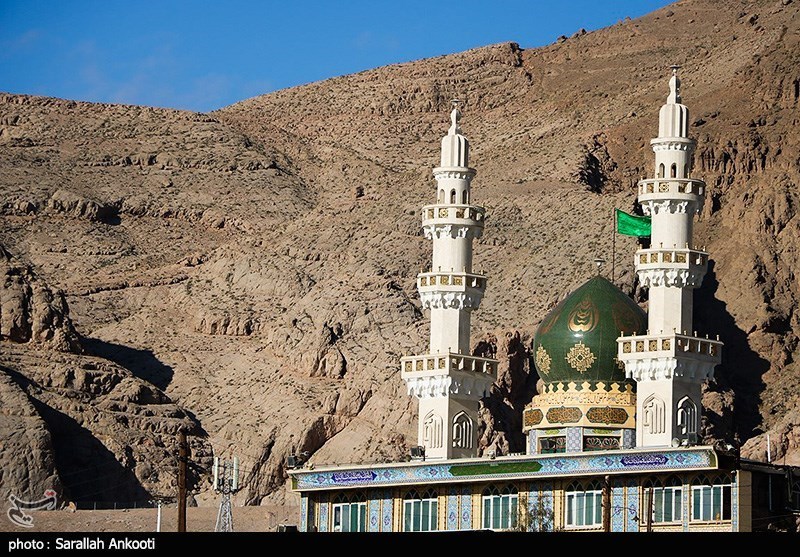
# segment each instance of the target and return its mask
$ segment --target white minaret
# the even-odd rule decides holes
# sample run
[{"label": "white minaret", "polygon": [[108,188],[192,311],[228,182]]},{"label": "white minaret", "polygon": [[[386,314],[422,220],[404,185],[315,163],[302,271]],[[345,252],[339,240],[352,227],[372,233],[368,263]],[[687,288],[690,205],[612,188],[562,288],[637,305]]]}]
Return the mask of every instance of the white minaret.
[{"label": "white minaret", "polygon": [[437,183],[437,204],[422,207],[422,223],[425,237],[433,240],[432,269],[418,274],[417,285],[424,309],[431,309],[429,354],[401,358],[401,376],[407,384],[408,393],[419,399],[418,445],[425,448],[425,459],[469,457],[477,455],[477,431],[479,402],[488,392],[496,378],[497,360],[470,356],[470,313],[479,306],[486,286],[486,277],[482,274],[473,272],[473,239],[482,236],[486,209],[471,204],[470,184],[477,171],[468,167],[469,143],[461,133],[458,101],[454,101],[449,132],[441,141],[441,165],[433,170]]},{"label": "white minaret", "polygon": [[618,339],[618,359],[624,363],[627,377],[637,380],[637,397],[636,440],[639,447],[697,444],[701,410],[701,387],[704,380],[713,376],[715,366],[720,363],[721,341],[698,337],[693,330],[693,289],[699,287],[707,269],[708,253],[692,245],[693,217],[700,213],[704,200],[705,182],[690,178],[695,141],[688,137],[689,117],[688,108],[681,103],[678,66],[673,66],[667,101],[660,110],[658,137],[650,141],[655,155],[655,178],[638,182],[638,199],[645,214],[651,215],[651,248],[638,250],[634,261],[641,286],[649,288],[648,333],[642,336],[625,336],[625,330]]}]

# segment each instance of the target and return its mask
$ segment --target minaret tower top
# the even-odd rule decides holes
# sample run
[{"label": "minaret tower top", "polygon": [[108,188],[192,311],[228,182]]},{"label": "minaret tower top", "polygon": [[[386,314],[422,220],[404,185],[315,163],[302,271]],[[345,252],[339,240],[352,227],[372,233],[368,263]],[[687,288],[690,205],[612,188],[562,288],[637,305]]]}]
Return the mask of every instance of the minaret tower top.
[{"label": "minaret tower top", "polygon": [[457,99],[452,99],[453,109],[450,114],[451,124],[447,134],[441,139],[441,155],[440,168],[455,168],[464,169],[468,168],[469,156],[469,144],[467,139],[461,133],[460,123],[461,117],[461,112],[459,108],[461,101]]}]

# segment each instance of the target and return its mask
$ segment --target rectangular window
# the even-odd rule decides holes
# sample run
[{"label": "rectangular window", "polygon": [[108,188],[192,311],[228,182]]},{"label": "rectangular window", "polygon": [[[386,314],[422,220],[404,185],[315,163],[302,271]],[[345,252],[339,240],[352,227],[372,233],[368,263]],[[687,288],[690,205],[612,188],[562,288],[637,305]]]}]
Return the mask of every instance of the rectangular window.
[{"label": "rectangular window", "polygon": [[583,492],[567,492],[566,497],[566,526],[591,526],[600,525],[602,521],[602,494],[601,490],[592,490]]},{"label": "rectangular window", "polygon": [[692,520],[698,521],[727,520],[731,520],[731,508],[732,504],[731,485],[715,485],[713,486],[692,486],[693,509],[692,516]]},{"label": "rectangular window", "polygon": [[681,509],[682,493],[682,488],[679,486],[672,486],[664,488],[653,488],[653,520],[656,523],[673,522],[680,522],[682,515]]},{"label": "rectangular window", "polygon": [[482,525],[483,529],[504,530],[516,528],[518,519],[518,494],[514,493],[513,494],[493,495],[484,495],[482,500],[483,504],[483,519]]},{"label": "rectangular window", "polygon": [[340,503],[334,504],[332,508],[333,522],[333,532],[366,532],[366,502],[357,502],[355,503]]},{"label": "rectangular window", "polygon": [[438,504],[435,498],[429,499],[408,499],[403,501],[404,509],[403,531],[433,531],[437,529],[438,508]]}]

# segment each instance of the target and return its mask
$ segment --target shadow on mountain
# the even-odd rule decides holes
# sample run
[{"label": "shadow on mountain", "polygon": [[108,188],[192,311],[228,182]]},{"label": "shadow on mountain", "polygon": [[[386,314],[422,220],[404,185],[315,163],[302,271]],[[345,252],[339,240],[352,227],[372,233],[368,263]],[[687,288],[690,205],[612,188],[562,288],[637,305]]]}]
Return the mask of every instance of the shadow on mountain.
[{"label": "shadow on mountain", "polygon": [[32,396],[30,391],[36,392],[37,386],[25,376],[11,369],[2,369],[21,387],[46,425],[51,435],[55,464],[64,489],[65,497],[77,503],[93,503],[102,508],[105,502],[113,502],[122,503],[148,501],[151,497],[132,471],[122,466],[115,455],[104,446],[91,431],[83,427],[73,418],[57,410]]},{"label": "shadow on mountain", "polygon": [[89,338],[83,338],[83,344],[87,354],[101,357],[112,361],[128,370],[135,376],[152,384],[162,391],[170,384],[174,374],[173,369],[163,363],[149,350],[142,350],[123,345],[111,343],[97,339]]},{"label": "shadow on mountain", "polygon": [[714,261],[709,261],[708,270],[701,287],[695,291],[694,301],[694,323],[699,335],[709,334],[713,339],[717,333],[724,344],[722,351],[722,363],[716,368],[714,381],[719,388],[732,390],[734,394],[733,424],[742,442],[758,433],[757,429],[761,424],[761,417],[759,409],[761,394],[766,386],[762,377],[769,369],[770,363],[749,347],[748,337],[745,331],[738,327],[733,317],[726,309],[726,304],[716,297],[719,284],[715,274]]}]

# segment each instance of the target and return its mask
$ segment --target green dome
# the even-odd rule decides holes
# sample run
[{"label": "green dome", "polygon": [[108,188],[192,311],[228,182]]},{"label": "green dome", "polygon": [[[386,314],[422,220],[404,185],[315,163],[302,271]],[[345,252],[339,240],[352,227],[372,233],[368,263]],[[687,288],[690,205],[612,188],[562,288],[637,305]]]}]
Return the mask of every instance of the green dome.
[{"label": "green dome", "polygon": [[587,381],[593,385],[600,380],[607,384],[614,382],[621,383],[626,381],[624,370],[617,363],[617,339],[622,331],[626,335],[646,333],[647,315],[638,305],[608,280],[598,275],[589,280],[563,300],[543,319],[535,335],[533,348],[535,364],[540,376],[545,383],[564,383],[575,382],[578,386]]}]

